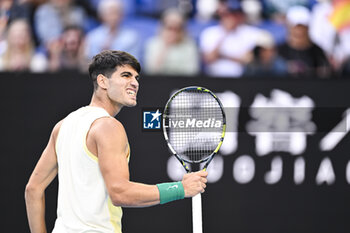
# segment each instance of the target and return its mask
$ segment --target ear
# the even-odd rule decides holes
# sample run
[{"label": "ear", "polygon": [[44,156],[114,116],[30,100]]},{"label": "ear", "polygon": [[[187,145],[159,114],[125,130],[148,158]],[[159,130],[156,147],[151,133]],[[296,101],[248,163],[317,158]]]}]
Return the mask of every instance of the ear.
[{"label": "ear", "polygon": [[108,78],[101,74],[100,73],[97,77],[97,83],[100,88],[105,90],[106,89],[107,89],[109,84],[108,82]]}]

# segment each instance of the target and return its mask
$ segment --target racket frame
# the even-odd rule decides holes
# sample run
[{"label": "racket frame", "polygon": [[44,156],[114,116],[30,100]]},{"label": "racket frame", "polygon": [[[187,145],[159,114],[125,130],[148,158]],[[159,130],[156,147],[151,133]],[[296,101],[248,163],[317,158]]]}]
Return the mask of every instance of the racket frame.
[{"label": "racket frame", "polygon": [[213,92],[206,88],[197,86],[188,86],[190,87],[186,87],[179,90],[170,97],[165,106],[163,113],[165,113],[167,109],[168,109],[171,102],[176,96],[182,92],[187,91],[201,91],[209,94],[216,100],[220,107],[222,114],[223,120],[222,125],[223,123],[223,127],[221,136],[220,141],[218,145],[214,151],[207,157],[198,161],[191,161],[180,157],[174,149],[170,142],[169,138],[166,131],[165,122],[165,118],[163,115],[163,131],[164,137],[167,143],[168,147],[173,154],[179,161],[182,165],[188,174],[191,171],[186,163],[193,164],[200,164],[206,162],[202,170],[206,170],[209,164],[212,160],[219,150],[223,142],[226,130],[226,117],[223,106],[220,100]]}]

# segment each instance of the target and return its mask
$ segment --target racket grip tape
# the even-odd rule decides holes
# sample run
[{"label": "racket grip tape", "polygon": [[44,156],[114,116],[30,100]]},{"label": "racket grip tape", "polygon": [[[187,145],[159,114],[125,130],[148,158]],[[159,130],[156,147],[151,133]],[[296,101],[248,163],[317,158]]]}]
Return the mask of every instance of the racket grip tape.
[{"label": "racket grip tape", "polygon": [[185,195],[184,189],[183,185],[181,181],[178,182],[162,183],[156,185],[159,191],[160,200],[160,204],[164,204],[169,202],[177,200],[184,199]]}]

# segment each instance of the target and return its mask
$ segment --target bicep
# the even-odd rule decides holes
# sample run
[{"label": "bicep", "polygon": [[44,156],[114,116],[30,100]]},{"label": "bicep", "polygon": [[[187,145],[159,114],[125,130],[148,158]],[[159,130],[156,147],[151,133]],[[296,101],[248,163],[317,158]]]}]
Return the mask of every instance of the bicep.
[{"label": "bicep", "polygon": [[116,146],[111,146],[106,147],[98,146],[98,159],[101,172],[105,180],[108,189],[114,183],[118,182],[129,181],[129,169],[127,160],[125,152],[121,151],[118,152],[118,149],[112,149],[118,147]]},{"label": "bicep", "polygon": [[110,191],[112,188],[129,181],[129,170],[127,158],[127,139],[126,134],[124,129],[120,123],[113,120],[107,119],[107,124],[101,124],[95,128],[93,132],[97,147],[98,161],[100,169],[106,184],[107,189]]},{"label": "bicep", "polygon": [[99,166],[109,195],[114,205],[119,206],[150,206],[159,203],[159,195],[158,188],[154,185],[148,185],[129,181],[129,170],[127,158],[128,148],[128,142],[124,128],[118,121],[109,119],[104,119],[105,124],[99,125],[102,127],[93,127],[95,128],[92,132],[96,141]]}]

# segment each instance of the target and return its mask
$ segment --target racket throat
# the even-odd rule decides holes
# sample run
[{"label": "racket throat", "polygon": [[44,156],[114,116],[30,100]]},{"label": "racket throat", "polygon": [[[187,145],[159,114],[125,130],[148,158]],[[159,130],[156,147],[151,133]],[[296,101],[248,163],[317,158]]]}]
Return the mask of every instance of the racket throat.
[{"label": "racket throat", "polygon": [[201,170],[201,164],[199,163],[192,163],[191,166],[192,170],[191,168],[192,171],[197,171]]}]

